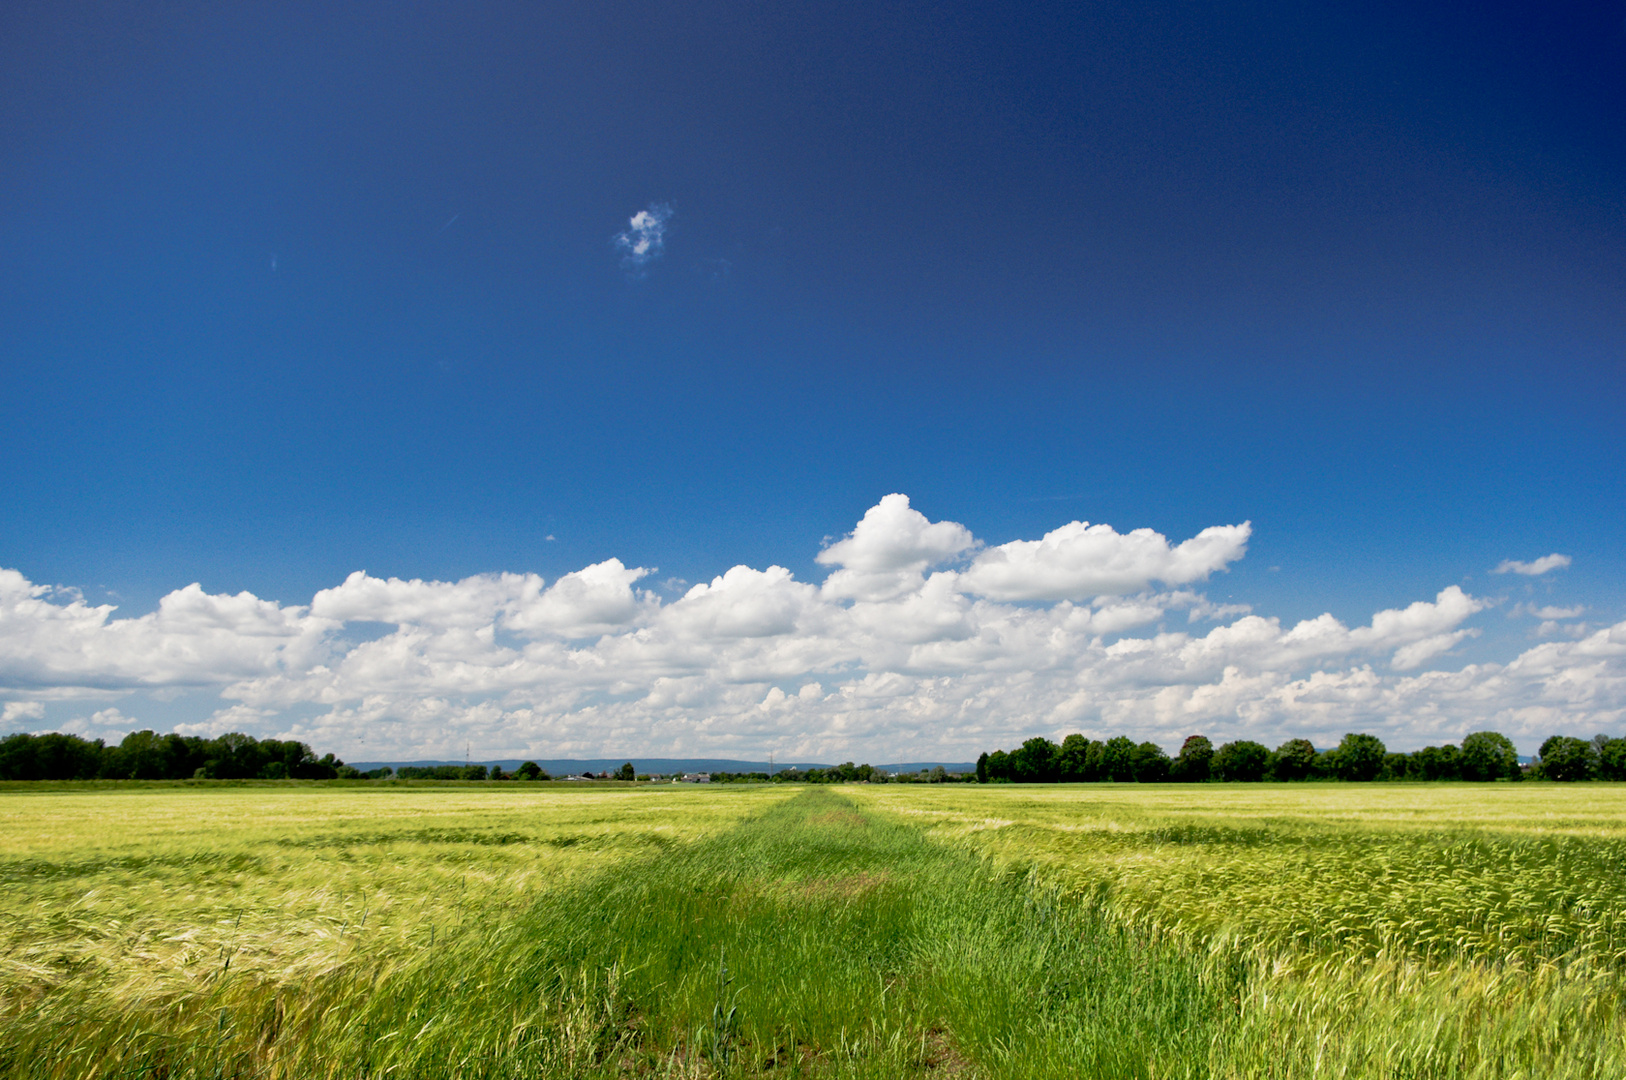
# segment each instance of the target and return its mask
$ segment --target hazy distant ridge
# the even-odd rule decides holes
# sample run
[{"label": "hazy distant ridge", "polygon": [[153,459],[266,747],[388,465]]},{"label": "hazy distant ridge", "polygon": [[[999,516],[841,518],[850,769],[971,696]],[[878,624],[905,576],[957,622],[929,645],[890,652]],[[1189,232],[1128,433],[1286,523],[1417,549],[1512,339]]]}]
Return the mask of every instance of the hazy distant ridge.
[{"label": "hazy distant ridge", "polygon": [[[612,759],[492,759],[470,760],[467,764],[499,766],[505,771],[512,771],[526,760],[531,760],[552,775],[578,774],[585,772],[613,771],[630,760],[638,773],[719,772],[739,773],[768,771],[769,763],[765,761],[744,761],[728,759],[680,759],[621,757]],[[948,772],[972,772],[975,763],[929,761],[886,764],[876,766],[889,772],[913,772],[942,765]],[[432,759],[405,761],[357,761],[348,763],[363,771],[384,767],[462,765],[464,761]],[[772,766],[776,772],[788,769],[830,768],[832,763],[777,762]]]}]

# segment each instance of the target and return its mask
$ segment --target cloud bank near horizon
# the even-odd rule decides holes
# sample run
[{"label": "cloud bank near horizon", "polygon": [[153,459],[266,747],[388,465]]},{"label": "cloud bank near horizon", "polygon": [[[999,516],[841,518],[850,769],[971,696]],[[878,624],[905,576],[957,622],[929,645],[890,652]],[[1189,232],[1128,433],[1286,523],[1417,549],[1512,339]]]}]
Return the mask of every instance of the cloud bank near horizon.
[{"label": "cloud bank near horizon", "polygon": [[[1492,602],[1453,586],[1351,628],[1327,613],[1289,626],[1241,605],[1214,605],[1196,588],[1245,556],[1251,523],[1213,526],[1177,544],[1155,531],[1073,521],[1041,537],[987,547],[960,523],[931,521],[894,493],[815,557],[829,572],[821,583],[800,582],[787,568],[737,566],[669,601],[639,584],[653,571],[611,558],[553,580],[529,573],[493,573],[450,582],[378,578],[360,570],[301,605],[203,591],[196,583],[165,595],[154,612],[132,618],[0,568],[0,708],[8,725],[43,728],[46,703],[83,701],[97,710],[69,729],[114,735],[141,725],[129,701],[144,693],[207,695],[220,706],[193,730],[293,737],[353,755],[364,738],[368,757],[443,757],[474,741],[487,757],[642,754],[890,758],[968,754],[1035,734],[1126,734],[1171,745],[1193,731],[1272,742],[1299,735],[1325,742],[1348,730],[1370,730],[1403,747],[1489,728],[1529,741],[1551,733],[1617,729],[1626,715],[1626,622],[1540,643],[1505,664],[1448,665],[1449,651],[1479,630],[1466,624]],[[1531,610],[1549,623],[1585,608]]]}]

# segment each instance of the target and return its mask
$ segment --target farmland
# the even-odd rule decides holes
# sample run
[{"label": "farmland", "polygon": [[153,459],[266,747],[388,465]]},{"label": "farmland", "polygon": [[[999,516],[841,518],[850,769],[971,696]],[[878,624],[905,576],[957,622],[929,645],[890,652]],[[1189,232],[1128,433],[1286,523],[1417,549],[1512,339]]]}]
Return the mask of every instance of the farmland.
[{"label": "farmland", "polygon": [[1238,972],[1239,1013],[1212,1061],[1217,1075],[1505,1076],[1626,1076],[1626,1042],[1620,976],[1626,960],[1626,787],[1505,784],[1471,788],[1459,785],[1311,785],[1071,788],[865,789],[862,801],[920,821],[943,842],[968,846],[1009,871],[1021,869],[1099,907],[1114,925],[1128,927],[1142,940],[1168,942],[1217,971]]},{"label": "farmland", "polygon": [[0,791],[0,1075],[16,1077],[599,1076],[1626,1076],[1620,976],[1626,957],[1626,788],[1609,785],[1213,785],[720,787],[191,785]]}]

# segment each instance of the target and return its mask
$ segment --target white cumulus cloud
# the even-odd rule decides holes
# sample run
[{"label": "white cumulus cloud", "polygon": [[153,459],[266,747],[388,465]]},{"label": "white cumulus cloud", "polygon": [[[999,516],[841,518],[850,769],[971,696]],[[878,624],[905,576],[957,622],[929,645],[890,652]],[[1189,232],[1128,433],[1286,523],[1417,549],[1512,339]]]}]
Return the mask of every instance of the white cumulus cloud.
[{"label": "white cumulus cloud", "polygon": [[563,576],[544,592],[527,591],[515,599],[502,624],[506,629],[531,635],[547,633],[567,638],[579,638],[607,634],[627,627],[652,612],[658,605],[652,593],[635,591],[631,585],[653,571],[639,567],[628,568],[618,559],[612,558]]},{"label": "white cumulus cloud", "polygon": [[704,640],[751,639],[771,638],[793,633],[807,615],[817,610],[817,592],[812,586],[795,581],[790,571],[775,565],[762,572],[745,566],[736,566],[710,582],[697,584],[663,612],[662,628],[678,637]]},{"label": "white cumulus cloud", "polygon": [[883,497],[877,505],[868,510],[850,535],[824,549],[815,557],[820,564],[838,567],[826,580],[822,589],[826,597],[836,599],[885,600],[918,589],[923,582],[923,572],[976,546],[971,531],[956,522],[932,522],[911,507],[908,496],[895,493]]},{"label": "white cumulus cloud", "polygon": [[1245,555],[1251,524],[1206,527],[1195,537],[1171,547],[1164,535],[1143,527],[1122,535],[1108,525],[1076,521],[1052,531],[1037,541],[1015,541],[981,552],[960,581],[966,591],[996,600],[1017,601],[1083,600],[1102,595],[1122,595],[1146,589],[1154,580],[1177,586],[1203,580]]},{"label": "white cumulus cloud", "polygon": [[338,587],[318,591],[309,609],[314,616],[340,622],[371,621],[445,629],[490,625],[502,611],[526,598],[536,598],[544,581],[535,574],[498,574],[474,576],[455,582],[371,578],[365,571],[355,571]]},{"label": "white cumulus cloud", "polygon": [[113,619],[114,605],[89,605],[74,593],[63,603],[49,588],[32,584],[14,570],[0,569],[0,686],[19,688],[83,688],[128,689],[147,686],[202,686],[289,666],[302,670],[326,656],[327,637],[337,623],[309,615],[304,607],[285,608],[245,592],[234,595],[207,594],[195,583],[161,598],[157,612],[130,619]]},{"label": "white cumulus cloud", "polygon": [[[1487,728],[1534,741],[1556,731],[1616,730],[1626,718],[1626,622],[1600,629],[1572,622],[1506,663],[1452,663],[1488,602],[1454,585],[1351,626],[1329,613],[1288,623],[1238,604],[1213,604],[1193,586],[1244,556],[1250,525],[1214,526],[1177,545],[1153,531],[1073,522],[1038,538],[985,548],[963,524],[931,520],[894,493],[816,555],[824,580],[803,582],[783,566],[736,566],[680,593],[637,588],[654,571],[608,558],[551,581],[530,573],[492,573],[447,582],[375,576],[358,571],[299,605],[183,587],[134,617],[0,569],[0,693],[9,725],[44,724],[44,702],[87,702],[76,726],[107,735],[148,713],[139,696],[205,699],[184,729],[295,737],[348,757],[444,757],[473,741],[485,756],[599,756],[610,753],[899,759],[974,753],[1036,734],[1128,735],[1176,746],[1185,735],[1333,741],[1347,730],[1370,730],[1402,748]],[[1580,609],[1530,608],[1546,624]]]}]

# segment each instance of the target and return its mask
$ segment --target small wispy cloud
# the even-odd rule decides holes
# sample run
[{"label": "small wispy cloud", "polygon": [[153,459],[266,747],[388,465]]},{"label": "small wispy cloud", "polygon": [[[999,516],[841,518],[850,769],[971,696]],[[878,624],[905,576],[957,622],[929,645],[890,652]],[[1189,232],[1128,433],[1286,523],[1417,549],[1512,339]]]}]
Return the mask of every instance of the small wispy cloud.
[{"label": "small wispy cloud", "polygon": [[1227,604],[1213,604],[1201,599],[1188,610],[1188,622],[1193,623],[1201,621],[1219,621],[1252,614],[1252,605],[1243,603]]},{"label": "small wispy cloud", "polygon": [[1553,570],[1566,568],[1571,565],[1572,559],[1566,555],[1554,553],[1528,562],[1513,560],[1504,560],[1491,571],[1497,574],[1514,573],[1527,576],[1540,576]]},{"label": "small wispy cloud", "polygon": [[1587,612],[1586,605],[1577,605],[1569,607],[1547,606],[1537,606],[1533,604],[1517,604],[1509,612],[1509,617],[1529,616],[1544,620],[1556,620],[1573,619]]},{"label": "small wispy cloud", "polygon": [[641,277],[648,265],[664,253],[664,236],[667,224],[674,214],[673,208],[667,203],[651,203],[647,208],[636,213],[629,220],[629,227],[614,237],[615,247],[622,252],[621,266],[632,276]]}]

